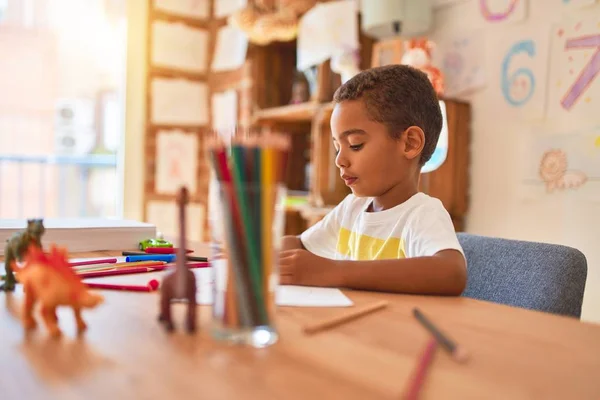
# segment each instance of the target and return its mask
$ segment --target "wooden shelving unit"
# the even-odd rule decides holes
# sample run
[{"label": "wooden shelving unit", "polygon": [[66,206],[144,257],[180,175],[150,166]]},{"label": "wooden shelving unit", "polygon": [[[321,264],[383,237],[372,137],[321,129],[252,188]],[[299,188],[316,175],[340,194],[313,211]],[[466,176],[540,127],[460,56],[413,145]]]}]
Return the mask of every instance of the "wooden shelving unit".
[{"label": "wooden shelving unit", "polygon": [[[286,173],[288,190],[307,192],[307,204],[286,207],[286,234],[298,234],[316,222],[343,199],[351,191],[344,184],[334,163],[335,156],[329,123],[333,107],[331,102],[335,91],[341,83],[340,77],[332,71],[327,61],[317,67],[317,83],[309,101],[299,104],[289,104],[296,63],[296,42],[276,43],[265,46],[250,46],[246,65],[241,69],[219,77],[210,76],[211,91],[222,90],[226,87],[235,87],[243,90],[238,111],[248,118],[239,117],[242,126],[260,131],[265,128],[290,134],[292,150]],[[449,131],[449,147],[446,162],[436,171],[422,175],[421,190],[441,200],[450,213],[457,230],[462,230],[468,205],[468,189],[470,108],[468,104],[445,98]],[[371,66],[373,40],[361,34],[361,70]]]}]

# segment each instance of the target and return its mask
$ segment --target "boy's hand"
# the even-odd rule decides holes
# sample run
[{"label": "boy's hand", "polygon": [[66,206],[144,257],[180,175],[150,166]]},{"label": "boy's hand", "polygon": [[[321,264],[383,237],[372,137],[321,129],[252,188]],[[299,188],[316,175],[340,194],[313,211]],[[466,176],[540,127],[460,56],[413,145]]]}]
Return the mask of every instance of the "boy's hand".
[{"label": "boy's hand", "polygon": [[293,249],[280,252],[280,283],[283,284],[311,286],[338,287],[342,285],[342,275],[339,266],[332,260],[318,256],[306,250],[300,249]]}]

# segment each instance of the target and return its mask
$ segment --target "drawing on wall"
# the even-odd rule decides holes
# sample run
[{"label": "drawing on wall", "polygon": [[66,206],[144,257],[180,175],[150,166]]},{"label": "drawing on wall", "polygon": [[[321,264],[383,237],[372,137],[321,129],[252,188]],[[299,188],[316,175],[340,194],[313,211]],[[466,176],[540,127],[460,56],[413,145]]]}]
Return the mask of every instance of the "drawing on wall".
[{"label": "drawing on wall", "polygon": [[461,34],[452,38],[442,39],[439,43],[433,55],[434,65],[440,66],[445,77],[445,92],[446,96],[451,97],[466,93],[482,87],[486,85],[485,57],[480,56],[485,53],[485,39],[483,31],[475,31]]},{"label": "drawing on wall", "polygon": [[[155,225],[158,231],[167,237],[178,237],[179,232],[178,219],[178,208],[175,201],[148,201],[146,208],[146,217],[147,221]],[[205,208],[203,204],[190,202],[187,206],[186,211],[187,215],[186,222],[186,234],[189,240],[198,242],[203,241],[204,225],[204,218]]]},{"label": "drawing on wall", "polygon": [[569,21],[556,25],[552,34],[552,40],[548,102],[548,108],[549,114],[556,118],[567,117],[571,120],[577,119],[581,123],[597,118],[597,111],[600,105],[600,80],[598,76],[600,69],[600,17],[590,19]]},{"label": "drawing on wall", "polygon": [[210,14],[210,0],[154,0],[154,7],[159,10],[167,12],[171,14],[179,15],[185,17],[199,18],[200,19],[208,18]]},{"label": "drawing on wall", "polygon": [[214,93],[212,96],[212,127],[221,137],[226,143],[230,142],[232,134],[238,123],[238,98],[236,90],[226,90],[228,91]]},{"label": "drawing on wall", "polygon": [[524,154],[526,165],[523,185],[540,196],[571,192],[581,193],[584,197],[595,200],[600,200],[600,125],[593,128],[554,134],[541,133],[532,136]]},{"label": "drawing on wall", "polygon": [[208,121],[208,109],[207,104],[208,92],[208,88],[206,84],[202,82],[196,82],[183,79],[153,78],[151,85],[151,111],[152,121],[154,124],[177,125],[205,125]]},{"label": "drawing on wall", "polygon": [[341,53],[351,53],[360,47],[358,21],[356,17],[357,11],[357,3],[352,1],[336,1],[332,2],[320,2],[303,15],[299,22],[297,42],[297,62],[296,67],[300,72],[333,57],[339,57]]},{"label": "drawing on wall", "polygon": [[512,23],[522,21],[526,18],[527,6],[526,0],[479,0],[479,6],[481,14],[485,20],[494,23]]},{"label": "drawing on wall", "polygon": [[156,146],[155,189],[157,193],[166,194],[176,194],[181,186],[185,185],[192,194],[196,192],[197,184],[197,174],[199,146],[197,133],[186,133],[180,130],[171,130],[157,132]]},{"label": "drawing on wall", "polygon": [[561,190],[577,188],[586,183],[587,176],[583,171],[568,169],[568,157],[566,152],[561,149],[554,148],[545,151],[542,156],[539,167],[539,175],[545,185],[546,191],[550,193],[556,190]]},{"label": "drawing on wall", "polygon": [[566,6],[570,8],[580,8],[592,5],[594,4],[596,0],[562,0],[562,3]]},{"label": "drawing on wall", "polygon": [[232,26],[226,25],[218,30],[217,35],[215,48],[211,68],[214,71],[221,71],[234,70],[241,67],[245,63],[248,46],[248,39],[244,32]]},{"label": "drawing on wall", "polygon": [[208,43],[208,35],[207,31],[190,27],[181,23],[173,23],[162,21],[155,21],[152,25],[152,63],[157,66],[170,67],[193,72],[202,73],[206,71],[207,67]]},{"label": "drawing on wall", "polygon": [[549,44],[548,35],[543,32],[520,32],[516,35],[511,35],[501,40],[497,45],[502,59],[499,66],[499,83],[504,100],[510,107],[518,111],[521,118],[528,119],[541,119],[545,116],[546,99],[547,75],[549,56]]}]

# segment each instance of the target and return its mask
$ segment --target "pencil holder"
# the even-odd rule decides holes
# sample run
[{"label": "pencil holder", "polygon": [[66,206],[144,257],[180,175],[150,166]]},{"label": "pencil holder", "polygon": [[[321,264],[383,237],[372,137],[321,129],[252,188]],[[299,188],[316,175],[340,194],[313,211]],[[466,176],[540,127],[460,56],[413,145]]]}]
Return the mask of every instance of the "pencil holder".
[{"label": "pencil holder", "polygon": [[278,335],[275,325],[275,294],[278,281],[278,255],[283,235],[285,216],[284,205],[286,190],[284,185],[275,183],[265,184],[242,182],[232,182],[214,181],[211,185],[212,198],[210,222],[212,241],[211,264],[214,276],[212,313],[213,317],[212,333],[215,338],[237,343],[247,344],[256,347],[269,346],[277,341]]}]

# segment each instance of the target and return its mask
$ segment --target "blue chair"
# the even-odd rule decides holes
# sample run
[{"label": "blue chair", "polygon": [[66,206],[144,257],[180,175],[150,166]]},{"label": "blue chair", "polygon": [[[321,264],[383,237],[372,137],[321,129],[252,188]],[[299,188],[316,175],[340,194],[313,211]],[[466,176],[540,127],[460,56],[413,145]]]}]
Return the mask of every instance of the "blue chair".
[{"label": "blue chair", "polygon": [[573,248],[566,246],[480,236],[464,233],[458,233],[458,238],[465,252],[468,265],[468,281],[463,296],[518,307],[580,318],[584,291],[587,275],[587,261],[583,253]]}]

